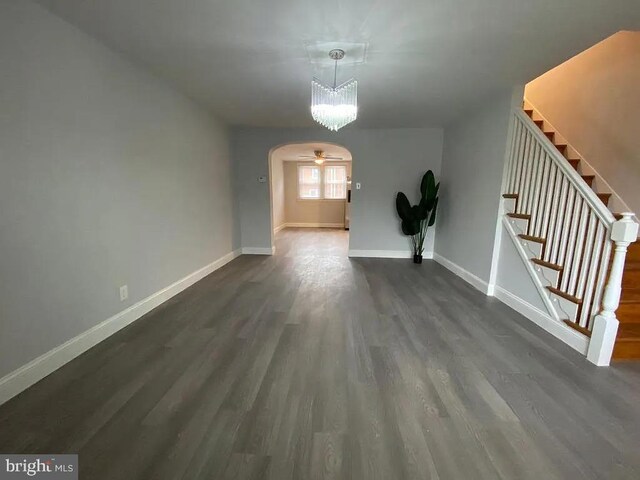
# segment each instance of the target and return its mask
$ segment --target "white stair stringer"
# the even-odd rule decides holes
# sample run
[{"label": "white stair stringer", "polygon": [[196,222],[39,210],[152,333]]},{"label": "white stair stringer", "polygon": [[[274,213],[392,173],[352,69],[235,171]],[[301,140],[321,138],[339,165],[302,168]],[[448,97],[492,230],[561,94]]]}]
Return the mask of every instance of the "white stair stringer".
[{"label": "white stair stringer", "polygon": [[585,336],[566,325],[562,319],[574,319],[576,315],[576,305],[572,304],[566,300],[555,295],[546,288],[548,282],[553,282],[552,278],[550,278],[548,273],[543,273],[544,270],[550,270],[532,263],[531,258],[539,258],[539,252],[531,251],[531,243],[520,238],[512,223],[510,218],[505,215],[503,217],[503,223],[533,282],[545,305],[550,316],[562,329],[566,329],[567,333],[585,338]]}]

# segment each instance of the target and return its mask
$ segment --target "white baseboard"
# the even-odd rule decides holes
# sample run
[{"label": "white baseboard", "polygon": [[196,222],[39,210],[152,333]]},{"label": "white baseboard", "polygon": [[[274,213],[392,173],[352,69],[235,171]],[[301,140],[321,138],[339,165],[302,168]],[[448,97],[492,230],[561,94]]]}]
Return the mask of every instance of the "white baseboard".
[{"label": "white baseboard", "polygon": [[286,228],[344,228],[344,222],[334,223],[295,223],[289,222],[282,225],[279,229]]},{"label": "white baseboard", "polygon": [[[351,257],[379,258],[412,258],[414,254],[410,251],[382,250],[361,250],[353,249],[348,251],[348,256]],[[433,252],[423,252],[423,259],[433,259]]]},{"label": "white baseboard", "polygon": [[443,257],[435,253],[434,256],[435,261],[439,263],[452,272],[466,281],[480,291],[488,295],[492,295],[557,338],[561,340],[582,354],[586,354],[590,339],[551,317],[548,313],[541,310],[525,301],[501,287],[496,285],[491,285],[458,265]]},{"label": "white baseboard", "polygon": [[586,355],[589,343],[589,339],[585,336],[574,330],[562,323],[552,318],[549,314],[526,302],[512,293],[499,286],[495,286],[495,297],[551,334],[584,355]]},{"label": "white baseboard", "polygon": [[470,284],[478,290],[487,295],[492,295],[494,292],[494,286],[489,284],[475,275],[449,260],[434,252],[434,260]]},{"label": "white baseboard", "polygon": [[275,247],[243,247],[240,252],[244,255],[273,255],[275,252]]},{"label": "white baseboard", "polygon": [[0,379],[0,405],[42,379],[89,349],[96,345],[203,278],[231,261],[240,255],[240,249],[226,255],[129,307],[77,336],[47,352]]}]

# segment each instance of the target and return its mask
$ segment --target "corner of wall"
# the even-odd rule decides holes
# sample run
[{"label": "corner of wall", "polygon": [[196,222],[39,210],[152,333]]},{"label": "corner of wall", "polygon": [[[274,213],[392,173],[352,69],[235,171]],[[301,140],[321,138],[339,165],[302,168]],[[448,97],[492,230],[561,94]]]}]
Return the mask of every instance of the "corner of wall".
[{"label": "corner of wall", "polygon": [[442,164],[441,211],[438,221],[435,244],[435,253],[481,281],[483,290],[491,294],[495,283],[496,256],[500,240],[497,224],[500,207],[500,196],[505,162],[510,136],[510,121],[512,109],[522,100],[523,85],[502,91],[469,111],[445,128]]}]

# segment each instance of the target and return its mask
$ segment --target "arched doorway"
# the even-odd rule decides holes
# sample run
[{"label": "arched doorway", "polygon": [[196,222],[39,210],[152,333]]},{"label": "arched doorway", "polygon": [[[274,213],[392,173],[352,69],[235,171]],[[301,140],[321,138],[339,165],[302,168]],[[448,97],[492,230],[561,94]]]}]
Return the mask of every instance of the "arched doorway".
[{"label": "arched doorway", "polygon": [[292,142],[272,148],[269,155],[269,171],[271,238],[272,250],[277,254],[298,254],[333,255],[348,256],[351,201],[351,180],[353,159],[350,151],[341,145],[325,142]]}]

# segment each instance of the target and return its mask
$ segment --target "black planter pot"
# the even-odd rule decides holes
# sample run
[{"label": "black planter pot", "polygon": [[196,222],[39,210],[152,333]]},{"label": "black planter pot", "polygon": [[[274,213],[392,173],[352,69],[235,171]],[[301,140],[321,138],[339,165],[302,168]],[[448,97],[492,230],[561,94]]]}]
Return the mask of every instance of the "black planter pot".
[{"label": "black planter pot", "polygon": [[414,254],[413,258],[413,262],[417,264],[422,264],[422,259],[423,259],[422,255]]}]

